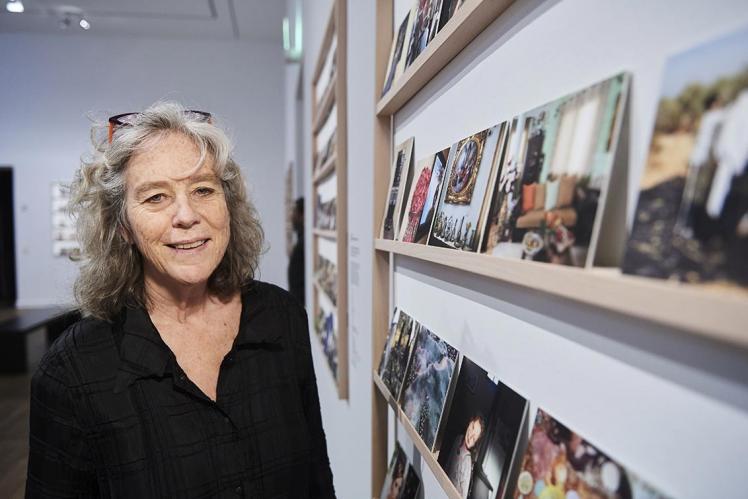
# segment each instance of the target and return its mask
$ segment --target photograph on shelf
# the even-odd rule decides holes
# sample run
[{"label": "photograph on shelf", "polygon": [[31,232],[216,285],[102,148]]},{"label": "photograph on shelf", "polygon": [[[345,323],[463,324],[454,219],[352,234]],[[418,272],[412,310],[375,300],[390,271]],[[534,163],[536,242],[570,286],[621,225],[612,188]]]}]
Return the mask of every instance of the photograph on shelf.
[{"label": "photograph on shelf", "polygon": [[451,404],[445,421],[438,458],[439,463],[462,498],[503,498],[509,472],[518,450],[519,437],[527,411],[527,400],[509,388],[472,361],[463,356]]},{"label": "photograph on shelf", "polygon": [[[433,161],[429,175],[430,176],[428,188],[420,212],[417,226],[412,241],[401,231],[401,240],[405,242],[414,242],[420,244],[426,244],[429,234],[443,184],[444,175],[451,148],[447,148],[437,153],[433,157]],[[419,211],[418,204],[413,209],[413,196],[410,197],[411,206],[406,210],[406,214],[414,214]]]},{"label": "photograph on shelf", "polygon": [[439,28],[440,17],[442,0],[416,0],[416,5],[411,15],[413,18],[413,24],[411,31],[405,63],[406,68],[411,65],[422,52],[434,37]]},{"label": "photograph on shelf", "polygon": [[414,343],[415,335],[414,320],[406,312],[396,308],[391,324],[385,348],[382,354],[378,371],[380,377],[392,396],[394,400],[398,400],[405,373]]},{"label": "photograph on shelf", "polygon": [[513,497],[517,499],[573,498],[584,499],[663,499],[667,497],[654,489],[593,445],[539,408],[524,456]]},{"label": "photograph on shelf", "polygon": [[399,497],[399,499],[415,499],[417,498],[420,487],[421,480],[412,464],[409,464],[407,473],[406,474],[403,487]]},{"label": "photograph on shelf", "polygon": [[434,246],[445,247],[473,252],[477,251],[486,217],[485,200],[487,188],[495,175],[494,168],[496,153],[502,150],[505,140],[507,124],[503,123],[490,128],[459,141],[451,150],[435,216],[431,228],[428,244]]},{"label": "photograph on shelf", "polygon": [[[413,172],[410,192],[406,194],[408,200],[404,210],[404,217],[402,222],[398,239],[404,242],[416,242],[419,231],[421,218],[431,183],[432,169],[436,155],[431,155],[416,162]],[[424,239],[428,235],[422,231],[420,235]]]},{"label": "photograph on shelf", "polygon": [[337,270],[336,265],[326,258],[321,255],[318,255],[314,273],[315,281],[330,300],[333,305],[337,306]]},{"label": "photograph on shelf", "polygon": [[400,405],[408,419],[429,449],[433,449],[443,412],[449,396],[454,372],[458,361],[458,351],[421,324],[415,323],[416,335],[415,342],[400,395]]},{"label": "photograph on shelf", "polygon": [[539,107],[512,120],[508,143],[495,184],[491,189],[487,225],[481,247],[486,254],[582,267],[591,265],[602,218],[602,211],[616,153],[631,75],[623,73]]},{"label": "photograph on shelf", "polygon": [[396,147],[394,157],[394,161],[391,169],[388,196],[380,232],[380,238],[393,240],[397,236],[402,213],[404,193],[408,191],[409,183],[410,166],[412,161],[414,138],[412,137]]},{"label": "photograph on shelf", "polygon": [[412,25],[413,14],[409,11],[401,23],[393,39],[392,46],[387,67],[387,72],[382,92],[384,96],[389,90],[394,82],[399,78],[403,71],[405,63],[405,57],[403,57],[404,48],[410,36],[410,32]]},{"label": "photograph on shelf", "polygon": [[395,450],[391,458],[388,470],[380,495],[380,499],[399,499],[405,481],[405,477],[407,469],[407,457],[404,451],[396,440],[395,445]]},{"label": "photograph on shelf", "polygon": [[316,195],[314,218],[314,228],[322,230],[336,230],[337,226],[336,217],[337,219],[337,177],[334,173],[315,187]]},{"label": "photograph on shelf", "polygon": [[380,499],[415,499],[417,495],[420,484],[420,479],[416,473],[412,465],[409,464],[405,453],[397,441],[395,443],[395,450],[391,459],[388,470],[380,495]]},{"label": "photograph on shelf", "polygon": [[748,28],[669,58],[666,63],[656,118],[647,161],[640,184],[639,198],[622,268],[625,273],[695,283],[707,283],[726,288],[748,287],[748,111]]},{"label": "photograph on shelf", "polygon": [[464,4],[465,0],[442,0],[441,10],[439,23],[438,27],[438,31],[440,31],[454,15],[457,10]]},{"label": "photograph on shelf", "polygon": [[323,305],[324,302],[330,300],[322,299],[318,295],[317,299],[318,303],[318,309],[314,324],[316,333],[320,339],[326,359],[335,379],[337,380],[338,374],[337,324],[334,308]]}]

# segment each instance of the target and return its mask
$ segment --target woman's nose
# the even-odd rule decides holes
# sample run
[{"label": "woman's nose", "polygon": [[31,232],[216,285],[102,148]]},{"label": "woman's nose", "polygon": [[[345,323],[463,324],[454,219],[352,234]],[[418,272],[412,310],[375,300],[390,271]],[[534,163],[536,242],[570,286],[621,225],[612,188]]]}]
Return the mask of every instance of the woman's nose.
[{"label": "woman's nose", "polygon": [[172,222],[173,227],[189,228],[199,222],[199,215],[192,203],[188,195],[177,195],[175,202],[175,210]]}]

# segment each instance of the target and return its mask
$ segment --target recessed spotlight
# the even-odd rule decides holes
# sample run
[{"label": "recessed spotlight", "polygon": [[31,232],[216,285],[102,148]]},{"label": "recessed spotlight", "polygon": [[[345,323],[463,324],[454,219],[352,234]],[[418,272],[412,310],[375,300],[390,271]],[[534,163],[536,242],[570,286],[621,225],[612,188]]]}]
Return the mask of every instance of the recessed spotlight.
[{"label": "recessed spotlight", "polygon": [[89,30],[91,28],[91,24],[84,18],[82,18],[79,22],[80,27],[85,30]]},{"label": "recessed spotlight", "polygon": [[6,4],[6,11],[13,13],[24,13],[24,6],[21,0],[8,0]]}]

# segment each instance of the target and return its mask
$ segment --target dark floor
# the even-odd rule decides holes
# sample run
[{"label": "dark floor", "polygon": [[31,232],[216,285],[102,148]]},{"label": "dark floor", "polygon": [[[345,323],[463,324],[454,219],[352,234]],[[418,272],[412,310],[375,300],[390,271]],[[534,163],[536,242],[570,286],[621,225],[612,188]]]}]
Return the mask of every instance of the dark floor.
[{"label": "dark floor", "polygon": [[28,446],[28,424],[30,375],[26,374],[19,375],[0,375],[0,498],[7,499],[14,499],[23,498],[24,494]]}]

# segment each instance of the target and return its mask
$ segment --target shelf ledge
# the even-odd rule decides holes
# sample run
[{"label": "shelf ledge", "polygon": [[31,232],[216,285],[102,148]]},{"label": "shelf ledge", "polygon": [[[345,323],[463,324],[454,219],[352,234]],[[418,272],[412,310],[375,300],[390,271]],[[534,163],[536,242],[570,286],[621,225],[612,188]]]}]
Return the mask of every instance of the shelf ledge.
[{"label": "shelf ledge", "polygon": [[376,238],[374,249],[438,264],[529,288],[553,295],[683,330],[704,337],[733,344],[748,349],[748,292],[735,289],[708,289],[704,286],[665,281],[621,274],[619,270],[606,268],[586,269],[499,257]]},{"label": "shelf ledge", "polygon": [[312,230],[314,235],[328,239],[335,240],[337,239],[337,234],[336,230],[332,230],[318,229],[316,228]]},{"label": "shelf ledge", "polygon": [[313,176],[313,182],[315,185],[319,183],[330,175],[336,168],[336,154],[332,154],[329,159],[325,162]]},{"label": "shelf ledge", "polygon": [[314,123],[313,128],[313,133],[317,135],[329,118],[331,113],[332,108],[335,102],[337,72],[332,75],[332,76],[329,84],[319,104],[315,108],[316,111],[313,119]]}]

